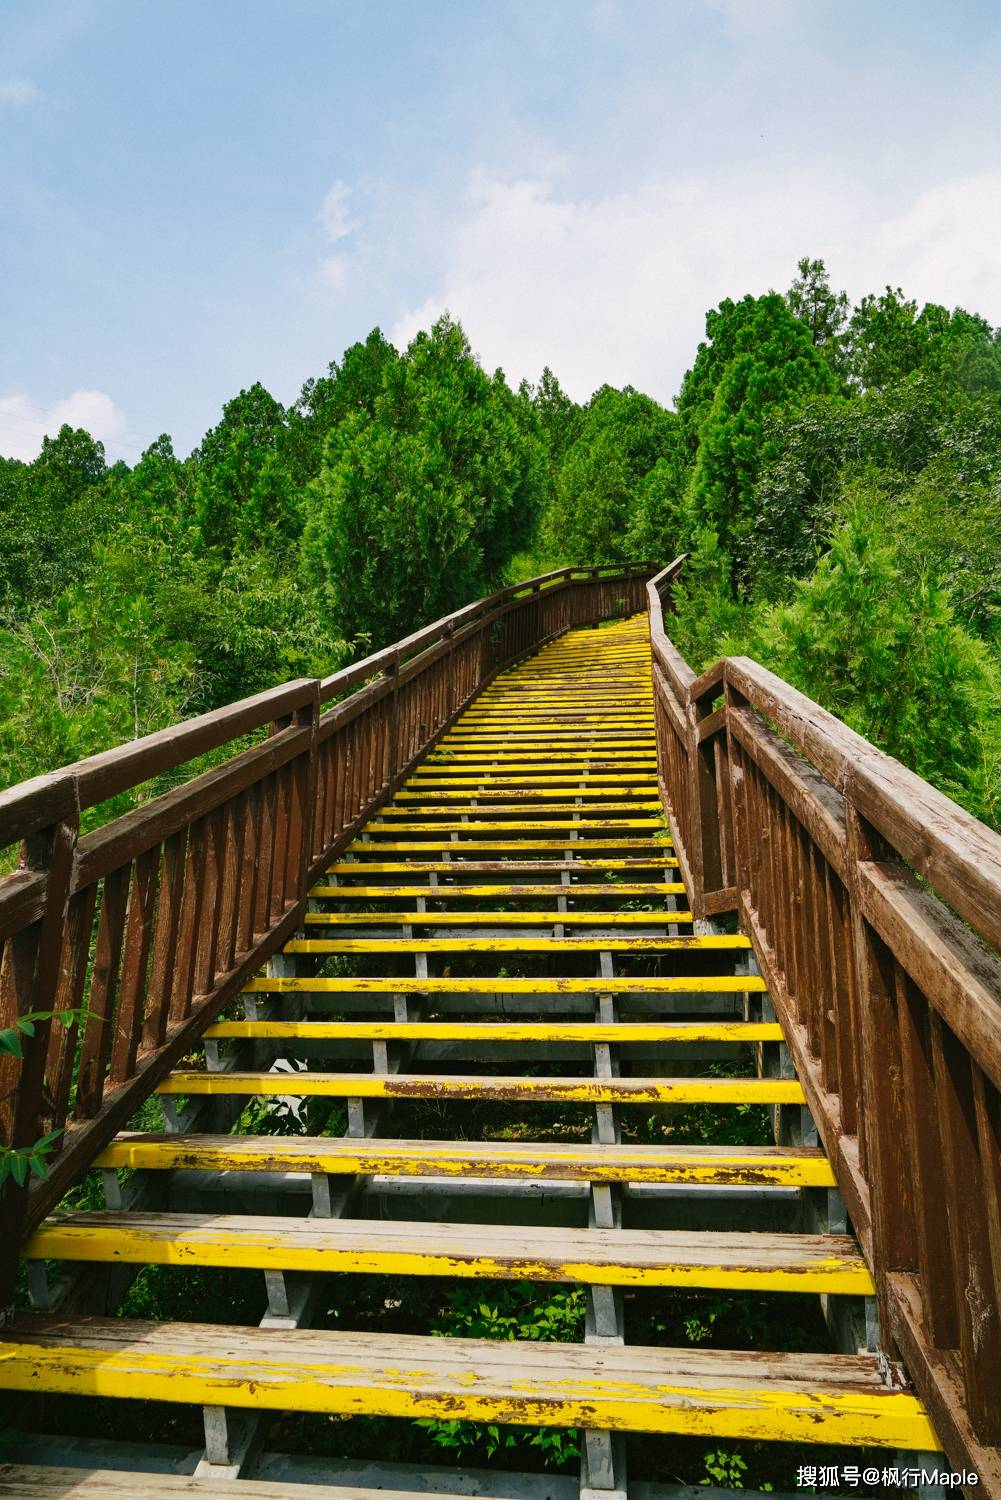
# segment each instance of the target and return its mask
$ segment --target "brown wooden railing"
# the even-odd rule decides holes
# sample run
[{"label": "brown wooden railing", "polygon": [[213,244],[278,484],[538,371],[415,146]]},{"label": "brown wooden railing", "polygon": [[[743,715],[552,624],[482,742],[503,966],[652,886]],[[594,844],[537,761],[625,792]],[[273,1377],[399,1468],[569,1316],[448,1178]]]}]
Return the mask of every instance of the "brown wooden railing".
[{"label": "brown wooden railing", "polygon": [[[261,965],[301,922],[310,884],[474,696],[505,666],[567,629],[643,610],[649,565],[560,570],[472,604],[329,678],[292,682],[0,793],[0,849],[21,843],[19,868],[0,880],[0,1030],[29,1012],[84,1010],[83,1024],[65,1029],[42,1022],[25,1042],[23,1059],[0,1055],[0,1143],[20,1148],[58,1130],[48,1180],[8,1181],[0,1192],[0,1311],[8,1304],[19,1244]],[[267,737],[81,837],[80,812],[257,732]]]},{"label": "brown wooden railing", "polygon": [[697,919],[736,912],[754,951],[856,1231],[877,1281],[884,1347],[902,1356],[953,1464],[979,1472],[982,1493],[1001,1493],[1001,1144],[1001,837],[783,681],[748,658],[727,658],[697,678],[665,634],[681,558],[648,584],[660,775],[676,846]]}]

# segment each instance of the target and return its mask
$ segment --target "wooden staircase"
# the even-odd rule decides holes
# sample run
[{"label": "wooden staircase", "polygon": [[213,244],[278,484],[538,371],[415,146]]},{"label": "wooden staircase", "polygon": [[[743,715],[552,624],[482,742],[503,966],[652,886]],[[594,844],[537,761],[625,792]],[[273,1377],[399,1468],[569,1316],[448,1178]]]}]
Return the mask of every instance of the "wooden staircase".
[{"label": "wooden staircase", "polygon": [[[849,1339],[876,1287],[841,1212],[834,1178],[744,935],[694,920],[659,797],[647,619],[636,616],[599,629],[570,631],[492,682],[313,886],[303,922],[232,1007],[204,1032],[204,1055],[187,1057],[160,1083],[168,1129],[121,1131],[94,1162],[109,1191],[106,1210],[51,1213],[26,1244],[36,1305],[0,1333],[0,1390],[202,1404],[206,1411],[206,1455],[195,1479],[136,1472],[81,1473],[28,1465],[0,1467],[0,1497],[276,1496],[254,1480],[254,1444],[229,1441],[226,1412],[292,1411],[580,1429],[582,1495],[620,1495],[628,1489],[629,1433],[924,1452],[939,1447],[929,1419],[899,1365]],[[316,1277],[347,1272],[393,1277],[394,1298],[407,1299],[409,1277],[515,1280],[582,1286],[588,1295],[585,1343],[511,1342],[309,1328]],[[230,1267],[263,1272],[270,1307],[259,1328],[150,1322],[43,1307],[52,1263],[72,1263],[82,1287],[90,1266]],[[631,1342],[625,1291],[656,1288],[820,1295],[833,1333],[828,1348],[812,1351],[645,1346]],[[297,1102],[285,1133],[248,1134],[238,1126],[249,1100]],[[577,1223],[545,1222],[545,1184],[574,1185]],[[747,1107],[769,1109],[779,1144],[746,1143]],[[687,1139],[679,1124],[696,1105],[715,1122],[710,1142]],[[349,1496],[331,1460],[331,1484],[302,1486],[302,1493]],[[293,1073],[274,1068],[276,1058],[307,1063]],[[214,1211],[178,1207],[200,1195]]]}]

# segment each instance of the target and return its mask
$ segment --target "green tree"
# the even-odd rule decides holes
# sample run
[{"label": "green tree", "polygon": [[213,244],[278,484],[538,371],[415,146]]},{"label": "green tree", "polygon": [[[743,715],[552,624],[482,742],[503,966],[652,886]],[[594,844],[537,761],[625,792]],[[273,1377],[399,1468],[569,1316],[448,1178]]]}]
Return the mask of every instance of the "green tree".
[{"label": "green tree", "polygon": [[346,350],[340,363],[331,362],[326,375],[306,382],[297,401],[287,414],[287,428],[281,442],[281,452],[286,467],[295,484],[300,488],[318,475],[322,465],[325,445],[331,432],[352,414],[373,417],[377,400],[384,390],[387,376],[401,356],[376,327],[363,342],[358,342]]},{"label": "green tree", "polygon": [[998,691],[996,664],[984,646],[958,623],[947,591],[925,577],[914,580],[879,518],[879,498],[863,494],[831,536],[830,546],[810,578],[797,584],[793,599],[758,616],[753,650],[768,666],[911,768],[982,817],[989,812],[989,787],[998,747],[995,740]]},{"label": "green tree", "polygon": [[837,354],[849,314],[849,299],[845,291],[835,292],[831,289],[829,276],[823,259],[801,258],[797,264],[798,274],[786,295],[786,300],[790,310],[810,330],[811,340],[815,347],[824,347]]},{"label": "green tree", "polygon": [[[628,560],[634,542],[630,534],[644,481],[661,459],[675,460],[677,453],[677,418],[651,398],[627,387],[621,390],[606,386],[593,395],[579,435],[567,450],[543,524],[543,543],[550,557],[561,562],[584,565]],[[656,520],[654,505],[642,525],[652,528]]]},{"label": "green tree", "polygon": [[630,559],[668,563],[690,545],[690,516],[685,500],[687,473],[678,441],[668,456],[659,459],[641,482],[633,504],[628,530],[626,550]]},{"label": "green tree", "polygon": [[[710,405],[700,420],[698,449],[689,484],[688,499],[694,527],[714,530],[733,560],[733,587],[745,585],[756,517],[754,493],[760,469],[771,453],[766,436],[766,417],[776,409],[794,407],[813,394],[837,391],[837,380],[823,356],[814,346],[808,331],[777,293],[746,299],[707,319],[707,328],[730,355],[721,370]],[[720,363],[706,351],[705,368],[717,369]]]},{"label": "green tree", "polygon": [[672,611],[666,622],[668,633],[694,670],[701,672],[725,655],[742,653],[746,650],[753,616],[749,605],[734,598],[731,586],[731,559],[721,547],[717,534],[707,527],[697,532],[692,550],[672,594]]},{"label": "green tree", "polygon": [[386,643],[483,593],[498,582],[506,562],[532,535],[543,482],[543,446],[538,434],[528,429],[524,403],[509,389],[500,371],[489,377],[474,357],[461,326],[444,316],[429,332],[419,334],[399,361],[389,367],[371,417],[361,411],[351,414],[330,434],[324,466],[313,490],[301,561],[309,580],[319,589],[340,634],[349,639],[365,634],[377,643]]},{"label": "green tree", "polygon": [[[926,558],[934,576],[960,584],[956,569],[966,573],[972,609],[975,594],[984,608],[989,606],[997,549],[990,539],[992,498],[1001,483],[1001,405],[990,395],[968,396],[954,386],[943,385],[933,373],[918,372],[881,390],[868,391],[851,400],[812,396],[793,412],[777,411],[766,422],[763,465],[753,498],[757,516],[751,544],[750,567],[758,596],[768,600],[787,592],[792,579],[809,574],[842,510],[843,497],[863,475],[880,490],[885,506],[904,506],[899,528],[904,541],[920,532],[927,545]],[[944,546],[935,548],[930,519],[934,513]],[[946,558],[946,537],[954,559],[955,567]],[[957,588],[957,603],[966,590]]]},{"label": "green tree", "polygon": [[853,312],[847,332],[848,360],[850,373],[857,386],[865,390],[882,388],[909,375],[921,366],[926,344],[926,330],[919,325],[917,303],[906,298],[901,289],[888,286],[881,295],[865,295]]},{"label": "green tree", "polygon": [[197,468],[193,491],[194,516],[205,545],[230,557],[238,548],[272,546],[277,542],[294,542],[302,528],[294,483],[282,460],[280,447],[285,428],[285,410],[258,382],[225,405],[221,422],[207,433],[196,453]]},{"label": "green tree", "polygon": [[56,437],[44,437],[40,456],[29,465],[5,460],[0,472],[0,610],[21,615],[39,601],[50,599],[69,580],[85,572],[91,547],[111,522],[104,447],[83,430],[63,425]]}]

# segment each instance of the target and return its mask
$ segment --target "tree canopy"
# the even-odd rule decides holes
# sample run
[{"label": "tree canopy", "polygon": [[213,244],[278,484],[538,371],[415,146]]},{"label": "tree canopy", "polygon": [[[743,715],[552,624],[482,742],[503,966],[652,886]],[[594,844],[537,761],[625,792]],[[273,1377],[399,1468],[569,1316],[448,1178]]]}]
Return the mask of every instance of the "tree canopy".
[{"label": "tree canopy", "polygon": [[0,458],[0,757],[8,783],[296,675],[324,673],[503,584],[560,566],[688,556],[671,629],[696,668],[731,650],[754,654],[984,816],[1001,821],[998,650],[1001,620],[1001,335],[981,316],[884,289],[850,304],[819,258],[802,257],[788,291],[724,299],[712,310],[673,410],[632,387],[601,386],[586,402],[571,398],[550,367],[516,389],[480,364],[460,324],[445,316],[400,352],[376,329],[309,380],[288,407],[257,381],[235,395],[191,455],[180,458],[164,433],[132,465],[108,463],[100,442],[65,426],[30,463]]}]

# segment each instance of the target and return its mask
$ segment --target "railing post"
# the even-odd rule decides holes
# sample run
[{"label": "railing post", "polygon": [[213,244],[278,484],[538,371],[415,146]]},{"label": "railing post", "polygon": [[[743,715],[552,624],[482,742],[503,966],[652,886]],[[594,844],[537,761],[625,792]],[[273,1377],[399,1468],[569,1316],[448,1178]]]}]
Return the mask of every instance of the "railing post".
[{"label": "railing post", "polygon": [[[10,939],[11,982],[8,992],[14,1014],[0,1016],[3,1025],[10,1025],[21,1015],[36,1011],[51,1012],[56,1008],[64,955],[68,906],[79,826],[79,799],[76,778],[66,777],[58,799],[66,804],[63,814],[52,825],[28,834],[22,842],[19,869],[45,875],[44,911],[39,921]],[[52,1020],[36,1021],[33,1037],[22,1037],[23,1059],[8,1059],[17,1079],[10,1110],[10,1147],[16,1149],[32,1145],[41,1135],[45,1082],[45,1070]],[[29,1192],[30,1178],[21,1186],[10,1177],[0,1190],[0,1220],[4,1224],[0,1242],[0,1326],[9,1319]]]}]

